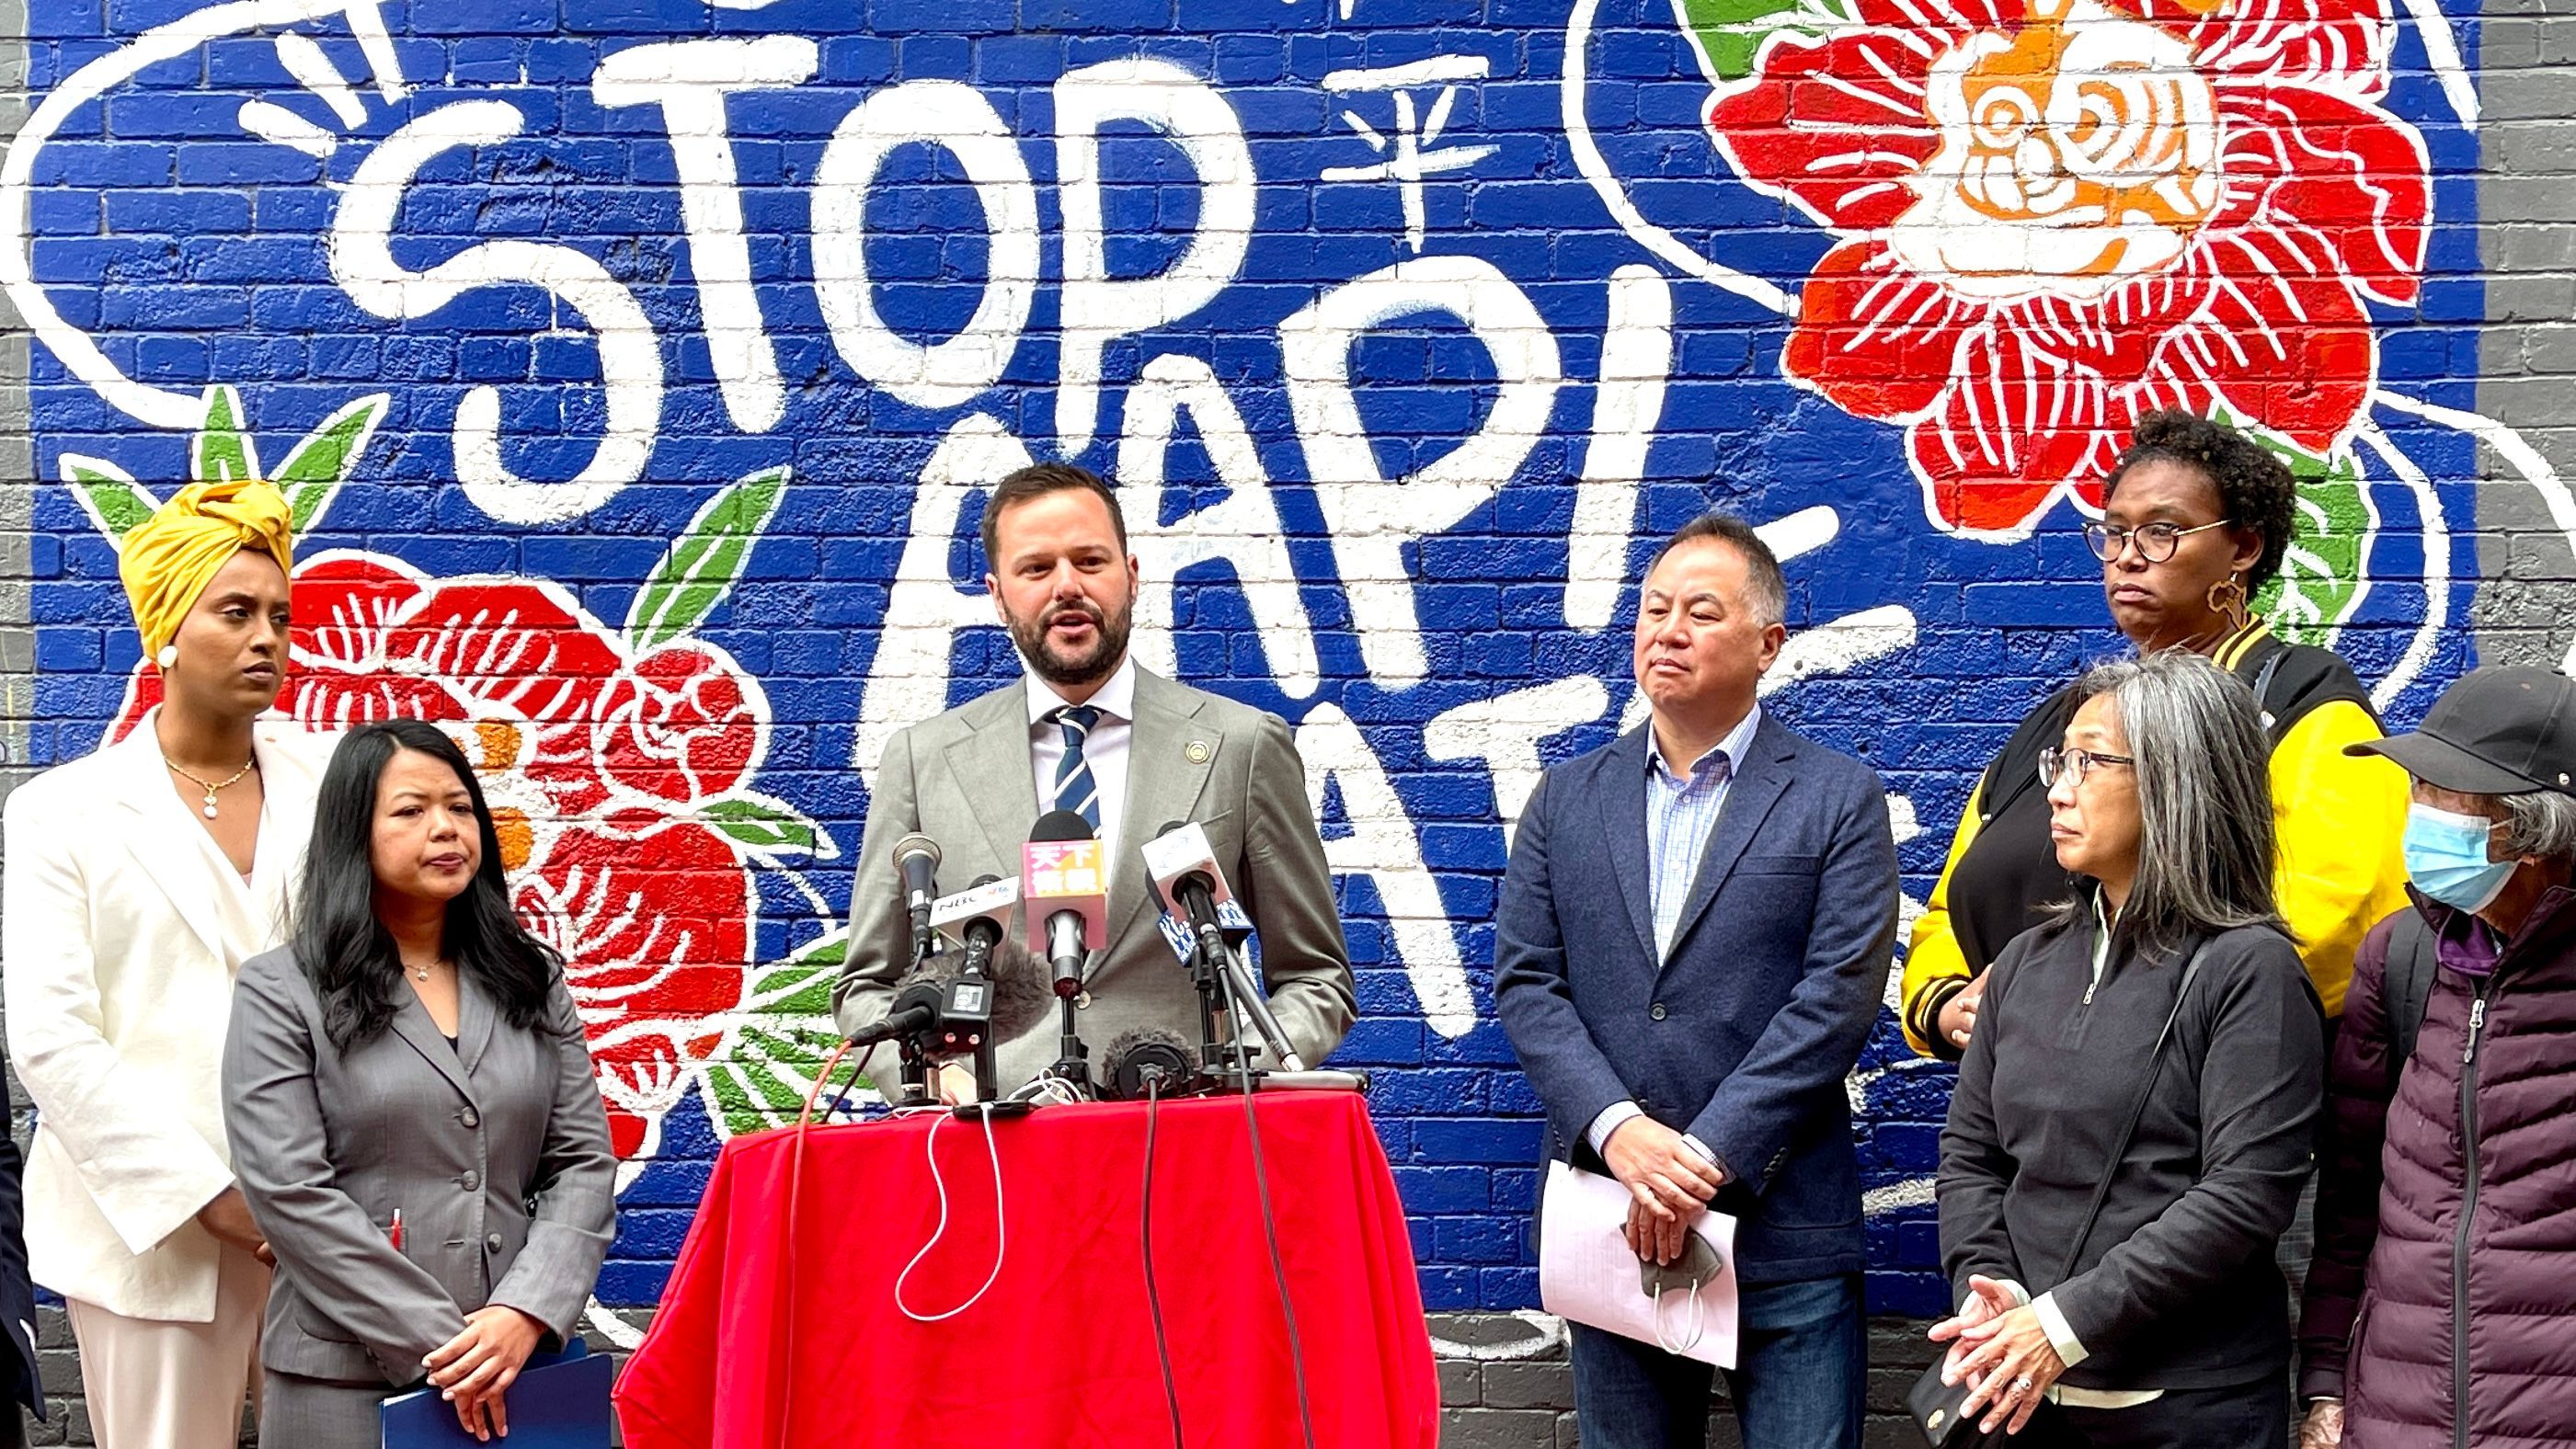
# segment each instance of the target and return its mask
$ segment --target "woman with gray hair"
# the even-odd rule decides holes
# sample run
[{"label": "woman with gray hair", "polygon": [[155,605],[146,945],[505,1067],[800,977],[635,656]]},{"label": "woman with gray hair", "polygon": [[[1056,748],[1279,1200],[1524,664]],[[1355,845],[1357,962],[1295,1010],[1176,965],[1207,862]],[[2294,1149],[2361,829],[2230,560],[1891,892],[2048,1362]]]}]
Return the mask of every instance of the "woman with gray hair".
[{"label": "woman with gray hair", "polygon": [[2079,889],[2050,919],[2015,938],[1998,957],[1942,1136],[1937,1192],[1943,1256],[1959,1308],[1930,1335],[1949,1346],[1940,1377],[1971,1388],[1952,1416],[2044,1444],[2276,1449],[2289,1433],[2287,1293],[2273,1250],[2297,1207],[2323,1091],[2322,1009],[2275,905],[2273,816],[2263,727],[2247,686],[2199,656],[2174,650],[2093,670],[2059,744],[2041,755],[2055,853]]},{"label": "woman with gray hair", "polygon": [[2374,928],[2359,951],[2347,1019],[2333,1052],[2313,1269],[2304,1301],[2300,1390],[2311,1403],[2302,1441],[2317,1445],[2576,1444],[2576,1272],[2576,1115],[2576,890],[2576,683],[2546,668],[2499,667],[2476,670],[2441,696],[2417,732],[2370,743],[2414,777],[2404,846],[2415,905]]}]

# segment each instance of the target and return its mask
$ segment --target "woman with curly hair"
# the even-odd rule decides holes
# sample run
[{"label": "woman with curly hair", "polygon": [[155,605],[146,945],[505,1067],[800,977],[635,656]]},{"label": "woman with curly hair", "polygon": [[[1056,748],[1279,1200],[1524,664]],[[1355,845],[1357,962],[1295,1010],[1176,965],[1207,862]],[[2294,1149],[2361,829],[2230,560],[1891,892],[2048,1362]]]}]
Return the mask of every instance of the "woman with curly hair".
[{"label": "woman with curly hair", "polygon": [[[2339,1015],[2358,944],[2371,925],[2407,904],[2401,842],[2409,801],[2406,775],[2376,757],[2347,757],[2343,747],[2384,735],[2355,672],[2330,650],[2285,642],[2248,603],[2275,575],[2292,535],[2296,483],[2281,458],[2230,426],[2181,411],[2145,415],[2105,484],[2103,517],[2086,525],[2112,619],[2140,654],[2181,647],[2209,658],[2253,688],[2270,744],[2270,776],[2278,841],[2276,896],[2329,1017]],[[2055,857],[2037,759],[2062,736],[2078,700],[2072,684],[2049,697],[2015,731],[1973,790],[1928,909],[1913,930],[1902,981],[1902,1025],[1916,1051],[1956,1060],[1971,1040],[1990,965],[2011,939],[2045,919],[2051,904],[2069,899],[2074,885]]]}]

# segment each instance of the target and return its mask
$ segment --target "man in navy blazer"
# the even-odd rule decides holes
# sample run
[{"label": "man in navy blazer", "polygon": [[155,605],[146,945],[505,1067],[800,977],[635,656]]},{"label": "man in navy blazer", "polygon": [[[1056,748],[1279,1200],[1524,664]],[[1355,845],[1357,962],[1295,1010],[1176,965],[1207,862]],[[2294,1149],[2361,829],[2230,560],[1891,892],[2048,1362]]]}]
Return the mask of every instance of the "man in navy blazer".
[{"label": "man in navy blazer", "polygon": [[[1740,520],[1709,514],[1677,531],[1648,567],[1634,639],[1635,680],[1652,708],[1648,724],[1548,772],[1519,822],[1497,918],[1497,1012],[1549,1117],[1549,1156],[1616,1177],[1635,1196],[1626,1231],[1641,1256],[1671,1262],[1688,1223],[1711,1205],[1737,1216],[1740,1347],[1728,1384],[1746,1444],[1765,1449],[1851,1449],[1860,1442],[1865,1369],[1860,1191],[1844,1083],[1873,1025],[1892,960],[1899,876],[1881,782],[1868,766],[1805,740],[1761,713],[1756,687],[1785,640],[1785,583],[1771,550]],[[1645,1343],[1576,1325],[1571,1329],[1579,1427],[1584,1449],[1657,1449],[1706,1443],[1712,1369]]]}]

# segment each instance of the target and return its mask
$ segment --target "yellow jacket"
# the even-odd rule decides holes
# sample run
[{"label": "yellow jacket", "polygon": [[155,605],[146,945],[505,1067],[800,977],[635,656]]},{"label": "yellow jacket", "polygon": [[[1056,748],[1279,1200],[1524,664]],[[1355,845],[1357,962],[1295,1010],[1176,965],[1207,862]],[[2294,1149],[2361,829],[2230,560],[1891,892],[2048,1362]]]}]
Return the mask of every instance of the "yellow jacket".
[{"label": "yellow jacket", "polygon": [[[2360,941],[2372,924],[2408,904],[2401,844],[2409,795],[2408,777],[2380,756],[2346,757],[2343,746],[2382,737],[2381,727],[2361,702],[2337,698],[2314,706],[2294,722],[2272,750],[2270,769],[2278,850],[2276,896],[2329,1017],[2339,1015]],[[1977,836],[1983,816],[1983,781],[1968,802],[1928,908],[1914,926],[1902,976],[1900,1019],[1910,1046],[1923,1055],[1943,1055],[1928,1038],[1920,1006],[1928,988],[1972,975],[1952,924],[1949,891],[1952,875]],[[2269,631],[2259,623],[2221,648],[2219,663],[2241,657]]]}]

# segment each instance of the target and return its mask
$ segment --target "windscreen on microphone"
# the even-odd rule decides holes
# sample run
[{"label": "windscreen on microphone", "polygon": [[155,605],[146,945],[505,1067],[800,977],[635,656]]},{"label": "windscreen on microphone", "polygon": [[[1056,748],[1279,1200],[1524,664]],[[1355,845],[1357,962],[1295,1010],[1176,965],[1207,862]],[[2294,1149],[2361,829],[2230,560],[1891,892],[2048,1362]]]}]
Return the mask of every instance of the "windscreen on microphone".
[{"label": "windscreen on microphone", "polygon": [[993,993],[990,1039],[996,1043],[1012,1040],[1045,1022],[1056,1003],[1049,966],[1016,942],[1005,939],[994,949],[990,971]]},{"label": "windscreen on microphone", "polygon": [[1142,1100],[1147,1098],[1149,1081],[1156,1084],[1153,1095],[1168,1098],[1188,1089],[1196,1074],[1196,1054],[1178,1035],[1162,1028],[1140,1028],[1123,1032],[1112,1039],[1102,1058],[1101,1095],[1109,1100]]},{"label": "windscreen on microphone", "polygon": [[1096,837],[1096,831],[1078,812],[1059,809],[1041,816],[1034,826],[1029,837],[1030,842],[1051,842],[1089,840]]}]

